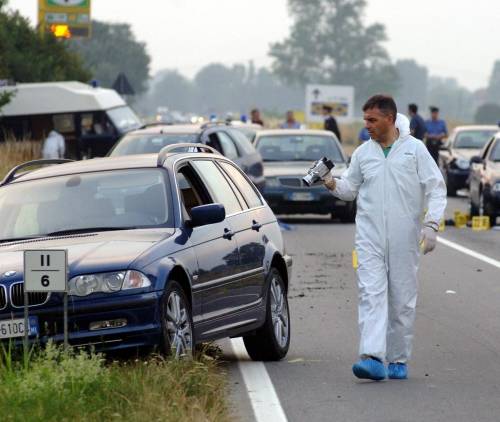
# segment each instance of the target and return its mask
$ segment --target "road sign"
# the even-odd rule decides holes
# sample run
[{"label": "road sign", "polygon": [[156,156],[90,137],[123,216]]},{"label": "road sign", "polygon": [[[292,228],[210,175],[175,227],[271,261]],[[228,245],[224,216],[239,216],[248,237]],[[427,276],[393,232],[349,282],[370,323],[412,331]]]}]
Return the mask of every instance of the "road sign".
[{"label": "road sign", "polygon": [[348,123],[352,121],[354,116],[354,87],[350,86],[330,85],[306,85],[306,118],[309,123],[322,123],[324,120],[322,109],[324,105],[330,106],[336,119],[340,123]]},{"label": "road sign", "polygon": [[67,250],[26,250],[24,253],[24,286],[25,292],[67,292]]},{"label": "road sign", "polygon": [[50,33],[59,38],[90,37],[91,32],[91,0],[39,0],[38,21],[39,28],[42,33]]}]

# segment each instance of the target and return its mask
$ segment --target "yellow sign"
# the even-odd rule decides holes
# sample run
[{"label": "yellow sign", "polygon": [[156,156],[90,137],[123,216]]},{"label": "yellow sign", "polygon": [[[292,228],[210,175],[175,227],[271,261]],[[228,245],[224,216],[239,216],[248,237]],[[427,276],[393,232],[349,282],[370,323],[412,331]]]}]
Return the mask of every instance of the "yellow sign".
[{"label": "yellow sign", "polygon": [[354,269],[357,269],[358,267],[358,260],[357,251],[354,249],[352,252],[352,265]]},{"label": "yellow sign", "polygon": [[91,0],[39,0],[38,21],[38,25],[42,34],[51,33],[58,38],[90,37],[91,31]]},{"label": "yellow sign", "polygon": [[467,226],[468,216],[468,215],[459,211],[455,211],[454,215],[455,227],[458,228],[464,228]]},{"label": "yellow sign", "polygon": [[472,229],[476,231],[480,231],[489,230],[490,228],[490,218],[487,216],[474,216],[472,219]]}]

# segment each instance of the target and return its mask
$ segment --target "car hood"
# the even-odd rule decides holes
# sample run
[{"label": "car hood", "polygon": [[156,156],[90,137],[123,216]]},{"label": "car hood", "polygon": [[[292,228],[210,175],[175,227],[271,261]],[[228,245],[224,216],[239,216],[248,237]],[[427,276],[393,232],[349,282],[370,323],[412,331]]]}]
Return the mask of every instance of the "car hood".
[{"label": "car hood", "polygon": [[[290,162],[284,161],[278,162],[264,162],[264,176],[267,177],[299,176],[301,177],[305,176],[312,164],[312,162],[308,161],[294,161]],[[336,163],[332,173],[335,176],[340,176],[346,168],[346,165],[343,163]]]},{"label": "car hood", "polygon": [[455,158],[464,159],[470,160],[473,156],[476,156],[480,154],[480,149],[472,149],[466,148],[468,149],[462,148],[458,148],[456,149],[452,149],[452,153]]},{"label": "car hood", "polygon": [[130,264],[160,240],[170,237],[173,233],[173,229],[160,228],[162,229],[145,229],[81,234],[39,239],[8,244],[0,244],[0,278],[5,278],[5,273],[15,271],[16,275],[11,276],[13,280],[22,278],[23,268],[23,250],[66,249],[68,252],[68,263],[70,275],[94,272],[103,272],[129,268]]}]

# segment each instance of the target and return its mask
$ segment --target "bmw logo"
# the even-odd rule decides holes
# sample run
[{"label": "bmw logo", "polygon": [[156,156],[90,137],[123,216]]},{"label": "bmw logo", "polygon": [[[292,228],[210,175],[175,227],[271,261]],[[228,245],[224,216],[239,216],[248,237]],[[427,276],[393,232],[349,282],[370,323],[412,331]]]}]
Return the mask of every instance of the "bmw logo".
[{"label": "bmw logo", "polygon": [[6,277],[11,277],[15,275],[16,275],[17,272],[15,271],[8,271],[4,273],[3,276]]}]

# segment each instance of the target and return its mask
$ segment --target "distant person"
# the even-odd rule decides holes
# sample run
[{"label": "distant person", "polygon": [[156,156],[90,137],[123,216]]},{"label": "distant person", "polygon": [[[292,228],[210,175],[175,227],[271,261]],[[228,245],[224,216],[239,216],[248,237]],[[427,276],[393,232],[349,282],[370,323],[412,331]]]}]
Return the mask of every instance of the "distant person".
[{"label": "distant person", "polygon": [[248,119],[246,114],[241,114],[240,119],[241,122],[246,123],[247,123]]},{"label": "distant person", "polygon": [[286,115],[286,119],[285,122],[280,125],[280,128],[285,129],[300,129],[301,127],[300,123],[296,121],[294,115],[293,111],[287,111]]},{"label": "distant person", "polygon": [[255,108],[253,110],[252,108],[250,115],[251,119],[251,123],[256,124],[260,124],[258,125],[264,126],[264,123],[261,118],[259,109]]},{"label": "distant person", "polygon": [[412,136],[418,139],[423,141],[425,137],[426,131],[426,125],[424,120],[418,113],[418,106],[412,102],[408,107],[408,111],[410,116],[410,131]]},{"label": "distant person", "polygon": [[367,128],[365,127],[363,127],[360,131],[358,135],[358,140],[360,145],[361,144],[369,140],[370,140],[370,135]]},{"label": "distant person", "polygon": [[439,118],[439,108],[434,106],[430,106],[431,119],[426,121],[426,145],[429,152],[437,164],[439,159],[439,150],[442,143],[443,139],[447,137],[448,133],[445,121],[440,119]]},{"label": "distant person", "polygon": [[45,140],[43,145],[42,152],[42,157],[45,159],[55,159],[64,158],[65,152],[65,141],[64,137],[55,130],[51,130],[51,131]]},{"label": "distant person", "polygon": [[322,108],[323,113],[324,117],[325,115],[324,128],[326,131],[330,131],[334,133],[339,141],[342,142],[341,137],[340,131],[338,127],[337,122],[333,115],[332,116],[333,108],[330,106],[325,104]]}]

